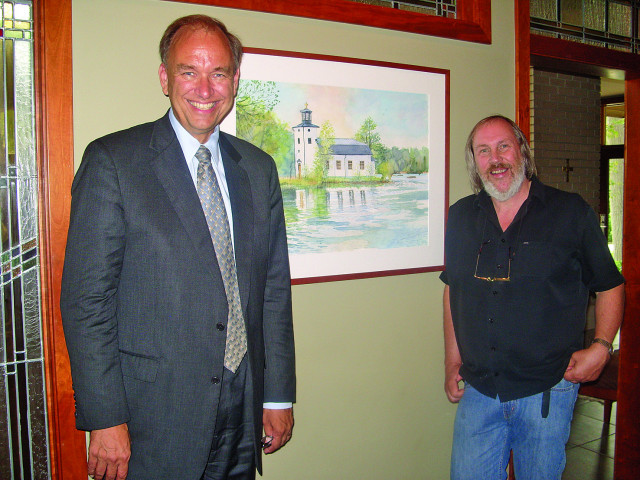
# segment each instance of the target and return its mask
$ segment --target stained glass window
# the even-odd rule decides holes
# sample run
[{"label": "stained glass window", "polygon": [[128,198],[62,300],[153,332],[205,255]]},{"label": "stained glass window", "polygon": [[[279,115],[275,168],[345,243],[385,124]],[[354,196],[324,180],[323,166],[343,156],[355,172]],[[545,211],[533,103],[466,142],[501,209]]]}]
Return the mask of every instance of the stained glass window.
[{"label": "stained glass window", "polygon": [[456,0],[403,0],[399,1],[385,0],[350,0],[359,3],[380,6],[395,9],[415,12],[424,14],[440,16],[447,18],[456,18]]},{"label": "stained glass window", "polygon": [[1,320],[0,329],[0,479],[49,479],[49,453],[41,321],[38,234],[38,174],[35,153],[33,47],[33,13],[32,2],[28,0],[0,1],[2,20],[0,34],[2,59],[0,63],[0,75],[3,87],[0,91],[0,211],[2,252],[0,279]]},{"label": "stained glass window", "polygon": [[531,33],[539,34],[633,53],[640,53],[640,40],[638,26],[640,19],[640,0],[530,0]]}]

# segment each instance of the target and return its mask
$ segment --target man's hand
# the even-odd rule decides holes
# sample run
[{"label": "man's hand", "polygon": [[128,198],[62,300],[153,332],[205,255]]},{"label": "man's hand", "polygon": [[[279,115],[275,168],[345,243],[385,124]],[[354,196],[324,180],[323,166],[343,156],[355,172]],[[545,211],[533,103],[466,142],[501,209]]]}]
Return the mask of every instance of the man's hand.
[{"label": "man's hand", "polygon": [[265,436],[272,438],[269,445],[264,447],[264,452],[267,454],[273,453],[286,444],[291,439],[294,422],[292,408],[286,409],[263,409],[263,425]]},{"label": "man's hand", "polygon": [[609,360],[610,356],[606,347],[598,343],[594,343],[588,348],[574,352],[564,375],[565,379],[573,383],[579,383],[593,381],[597,379]]},{"label": "man's hand", "polygon": [[454,403],[458,403],[464,394],[464,388],[460,388],[459,383],[463,380],[459,373],[460,364],[453,364],[445,366],[445,392],[450,402]]},{"label": "man's hand", "polygon": [[99,480],[125,480],[128,472],[128,464],[131,452],[130,445],[130,438],[127,425],[123,424],[104,429],[91,431],[88,455],[88,475]]}]

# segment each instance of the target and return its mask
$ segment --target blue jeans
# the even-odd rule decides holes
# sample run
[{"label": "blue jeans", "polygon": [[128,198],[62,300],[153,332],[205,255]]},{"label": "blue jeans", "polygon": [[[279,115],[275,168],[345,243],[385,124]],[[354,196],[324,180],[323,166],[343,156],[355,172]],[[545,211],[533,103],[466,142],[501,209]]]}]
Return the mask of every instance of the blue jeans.
[{"label": "blue jeans", "polygon": [[509,459],[509,452],[513,449],[516,480],[560,480],[566,463],[565,446],[569,437],[571,420],[579,386],[563,379],[551,389],[548,416],[544,419],[542,413],[543,393],[507,402],[500,402],[499,398],[493,399],[480,393],[467,383],[455,418],[451,468],[451,480],[503,480],[507,478],[506,469]]}]

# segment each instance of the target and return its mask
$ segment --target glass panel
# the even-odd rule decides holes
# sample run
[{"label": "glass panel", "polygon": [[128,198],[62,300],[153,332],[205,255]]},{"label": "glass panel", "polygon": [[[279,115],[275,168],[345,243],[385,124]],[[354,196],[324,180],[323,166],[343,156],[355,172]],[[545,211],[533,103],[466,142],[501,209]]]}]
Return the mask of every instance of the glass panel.
[{"label": "glass panel", "polygon": [[[8,166],[7,164],[6,141],[5,128],[6,130],[6,115],[3,107],[5,98],[5,92],[4,88],[0,88],[0,173],[3,177],[7,175],[7,170]],[[5,70],[3,61],[0,61],[0,79],[3,79]],[[4,51],[5,43],[3,40],[2,45],[2,51],[0,51],[3,59],[5,55]]]},{"label": "glass panel", "polygon": [[631,37],[632,33],[632,10],[630,5],[626,5],[615,3],[611,3],[609,6],[609,32],[613,34],[627,37]]},{"label": "glass panel", "polygon": [[10,267],[10,241],[9,203],[9,196],[8,179],[5,175],[0,181],[0,217],[1,225],[2,247],[2,274],[6,274],[6,269]]},{"label": "glass panel", "polygon": [[0,365],[0,478],[5,479],[10,479],[12,470],[11,465],[11,460],[9,434],[9,414],[7,406],[7,401],[6,394],[7,390],[5,368]]},{"label": "glass panel", "polygon": [[557,21],[557,6],[555,0],[530,0],[530,16],[533,18],[538,18],[553,21]]},{"label": "glass panel", "polygon": [[42,362],[28,363],[28,385],[29,407],[30,436],[31,454],[31,468],[34,480],[44,480],[49,479],[47,422],[46,413],[46,399],[44,393],[44,374]]},{"label": "glass panel", "polygon": [[[15,13],[14,18],[20,20],[26,20],[31,21],[32,19],[31,9],[31,5],[27,4],[16,4],[15,7]],[[11,15],[6,15],[9,16]]]},{"label": "glass panel", "polygon": [[32,42],[26,41],[14,41],[15,59],[14,72],[16,125],[17,125],[16,153],[17,175],[21,177],[37,175],[35,156],[34,129],[33,94],[33,57]]},{"label": "glass panel", "polygon": [[[636,0],[530,0],[530,27],[531,33],[627,52],[640,53],[640,37],[638,36],[640,20],[640,1]],[[560,11],[559,18],[555,14]]]},{"label": "glass panel", "polygon": [[622,245],[623,237],[622,233],[623,217],[623,196],[624,174],[624,159],[611,159],[609,162],[609,226],[608,230],[609,234],[609,245],[614,259],[619,268],[622,269]]},{"label": "glass panel", "polygon": [[[17,179],[9,177],[8,179],[9,189],[8,196],[9,204],[8,208],[9,216],[9,239],[12,250],[12,256],[15,257],[16,252],[14,248],[19,248],[20,240],[19,236],[17,202]],[[15,266],[12,261],[12,267]]]},{"label": "glass panel", "polygon": [[625,116],[624,103],[614,103],[605,105],[604,109],[605,123],[605,145],[619,145],[624,144],[625,122],[624,114]]},{"label": "glass panel", "polygon": [[[15,97],[13,72],[14,56],[14,40],[4,40],[5,60],[5,86],[6,108],[5,114],[6,120],[6,139],[9,162],[10,166],[15,166],[15,111],[13,103]],[[15,175],[9,167],[9,175]],[[7,33],[5,30],[5,37]]]},{"label": "glass panel", "polygon": [[602,32],[605,32],[606,12],[606,0],[584,0],[584,27]]},{"label": "glass panel", "polygon": [[3,2],[4,4],[4,18],[9,20],[13,18],[13,4],[9,2]]},{"label": "glass panel", "polygon": [[20,228],[20,236],[22,245],[21,250],[21,254],[26,254],[26,248],[32,241],[33,245],[32,248],[35,248],[38,230],[38,219],[37,215],[38,197],[38,185],[36,177],[23,177],[19,179],[19,204],[20,210],[19,214]]},{"label": "glass panel", "polygon": [[20,0],[11,3],[0,0],[0,11],[3,15],[2,24],[5,28],[0,37],[1,46],[0,75],[4,83],[0,91],[0,209],[0,218],[2,230],[2,267],[0,292],[1,298],[0,341],[0,479],[49,479],[50,469],[42,338],[38,244],[38,176],[35,147],[35,131],[32,27],[32,1]]},{"label": "glass panel", "polygon": [[582,0],[562,0],[561,4],[561,22],[577,26],[583,26],[583,9]]},{"label": "glass panel", "polygon": [[456,18],[456,0],[401,0],[397,1],[389,0],[349,0],[354,2],[359,3],[384,7],[401,10],[410,11],[423,14],[440,16],[448,18]]},{"label": "glass panel", "polygon": [[37,268],[32,268],[23,272],[23,297],[24,323],[26,342],[26,359],[31,360],[42,358],[40,313],[39,294],[39,277]]},{"label": "glass panel", "polygon": [[619,145],[624,144],[624,129],[625,123],[624,118],[611,117],[607,116],[605,125],[606,131],[606,145]]}]

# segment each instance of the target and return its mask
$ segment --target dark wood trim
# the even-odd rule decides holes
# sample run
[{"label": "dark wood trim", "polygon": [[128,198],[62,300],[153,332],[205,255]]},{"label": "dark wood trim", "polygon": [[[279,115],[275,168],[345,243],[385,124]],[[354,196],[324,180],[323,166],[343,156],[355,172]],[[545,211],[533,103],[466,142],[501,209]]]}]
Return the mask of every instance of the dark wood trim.
[{"label": "dark wood trim", "polygon": [[55,2],[36,0],[34,4],[35,29],[36,107],[37,146],[40,184],[39,199],[43,334],[52,480],[70,480],[86,478],[86,458],[85,433],[75,430],[74,405],[69,363],[63,334],[59,307],[60,283],[68,225],[70,202],[70,187],[73,176],[72,71],[71,41],[72,37],[72,0],[60,0]]},{"label": "dark wood trim", "polygon": [[458,0],[458,19],[452,19],[371,5],[362,4],[346,0],[315,0],[311,2],[292,2],[288,0],[166,0],[195,4],[234,8],[347,23],[442,37],[460,40],[487,44],[491,43],[491,0]]},{"label": "dark wood trim", "polygon": [[625,172],[623,209],[624,213],[623,224],[624,237],[623,246],[623,273],[626,279],[626,292],[627,298],[623,325],[621,331],[620,360],[616,433],[614,479],[619,480],[636,480],[640,471],[640,425],[638,421],[640,417],[640,403],[638,399],[640,392],[640,327],[638,320],[640,316],[640,250],[637,245],[640,234],[640,151],[640,78],[636,77],[625,81]]},{"label": "dark wood trim", "polygon": [[530,53],[532,57],[538,57],[543,60],[561,70],[567,71],[569,67],[567,64],[572,62],[579,65],[583,68],[592,67],[589,72],[585,70],[585,73],[597,76],[624,79],[615,74],[615,70],[629,73],[634,72],[640,75],[640,66],[639,55],[584,44],[533,34],[530,37]]},{"label": "dark wood trim", "polygon": [[515,68],[516,90],[516,116],[515,121],[529,140],[530,141],[530,65],[530,53],[529,0],[517,0],[515,4],[515,57],[516,63]]}]

